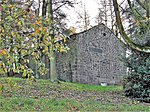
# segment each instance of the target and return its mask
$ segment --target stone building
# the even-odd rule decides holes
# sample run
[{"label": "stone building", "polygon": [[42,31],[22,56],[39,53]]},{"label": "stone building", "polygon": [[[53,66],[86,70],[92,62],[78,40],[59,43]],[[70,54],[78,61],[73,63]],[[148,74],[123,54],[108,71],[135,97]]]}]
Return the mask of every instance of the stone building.
[{"label": "stone building", "polygon": [[70,51],[67,52],[69,53],[60,53],[56,56],[58,56],[57,61],[57,65],[58,79],[65,81],[74,82],[76,82],[88,84],[94,84],[98,85],[102,83],[115,84],[116,84],[120,83],[121,79],[122,76],[126,74],[126,69],[123,65],[123,64],[119,59],[119,55],[124,52],[123,48],[121,46],[120,40],[116,38],[112,31],[108,29],[105,25],[101,24],[100,24],[86,31],[76,34],[72,35],[70,39],[68,41],[68,46],[70,47]]}]

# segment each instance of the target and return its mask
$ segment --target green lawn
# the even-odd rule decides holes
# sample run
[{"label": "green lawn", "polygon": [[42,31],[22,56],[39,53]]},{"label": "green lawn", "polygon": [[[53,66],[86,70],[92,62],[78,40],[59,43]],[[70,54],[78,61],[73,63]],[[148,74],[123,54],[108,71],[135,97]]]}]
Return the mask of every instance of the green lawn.
[{"label": "green lawn", "polygon": [[14,78],[12,78],[11,82],[9,79],[1,78],[0,80],[0,84],[5,86],[4,87],[3,91],[0,95],[0,112],[6,112],[11,111],[9,112],[18,111],[50,111],[84,111],[93,111],[104,112],[108,111],[117,112],[127,111],[142,112],[140,111],[149,112],[150,110],[150,104],[144,103],[140,103],[138,102],[125,97],[122,94],[122,87],[120,86],[109,86],[105,87],[99,86],[95,86],[82,84],[70,83],[63,82],[57,83],[51,83],[50,81],[46,80],[36,80],[38,81],[31,83],[33,82],[24,79]]}]

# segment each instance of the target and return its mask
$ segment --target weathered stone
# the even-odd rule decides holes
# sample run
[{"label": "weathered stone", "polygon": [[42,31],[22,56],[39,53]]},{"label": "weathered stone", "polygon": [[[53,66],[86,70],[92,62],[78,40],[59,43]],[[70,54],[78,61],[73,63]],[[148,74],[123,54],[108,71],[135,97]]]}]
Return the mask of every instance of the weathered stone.
[{"label": "weathered stone", "polygon": [[96,84],[98,85],[105,82],[109,84],[116,84],[120,83],[121,77],[126,74],[126,69],[123,65],[121,61],[120,63],[118,55],[122,53],[125,53],[125,51],[121,46],[120,40],[115,37],[115,36],[107,27],[102,24],[99,25],[94,27],[88,30],[71,36],[70,40],[68,40],[68,45],[70,48],[70,52],[69,50],[67,54],[58,54],[57,62],[58,74],[58,78],[62,80],[67,81],[83,83],[92,84]]}]

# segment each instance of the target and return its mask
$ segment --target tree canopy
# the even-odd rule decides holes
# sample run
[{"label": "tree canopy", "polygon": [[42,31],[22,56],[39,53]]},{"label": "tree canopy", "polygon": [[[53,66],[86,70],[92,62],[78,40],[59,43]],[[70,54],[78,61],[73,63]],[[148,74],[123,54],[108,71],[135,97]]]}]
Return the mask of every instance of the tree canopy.
[{"label": "tree canopy", "polygon": [[[143,30],[143,27],[146,32],[144,33],[146,33],[150,32],[150,16],[149,18],[150,12],[150,7],[149,3],[150,4],[149,0],[146,0],[142,1],[136,0],[139,6],[145,10],[144,13],[146,14],[142,14],[138,9],[137,11],[137,8],[132,5],[130,0],[126,0],[128,1],[129,8],[130,8],[132,13],[134,17],[134,21],[136,22],[137,28],[141,32],[142,28]],[[150,46],[149,44],[150,38],[147,38],[147,40],[146,44],[142,45],[139,44],[135,42],[134,41],[131,36],[132,35],[128,35],[126,31],[124,29],[121,18],[120,13],[119,7],[117,1],[118,0],[113,0],[113,2],[116,18],[117,24],[121,35],[126,44],[133,49],[134,49],[141,52],[150,53]],[[141,34],[141,38],[145,36],[145,35],[141,33],[140,36]],[[138,31],[137,33],[139,33]]]},{"label": "tree canopy", "polygon": [[[58,41],[61,40],[65,40],[66,37],[59,32],[59,31],[54,29],[58,29],[57,27],[53,27],[51,26],[52,22],[49,18],[43,18],[38,16],[31,10],[29,10],[30,4],[20,4],[12,3],[6,0],[3,0],[3,1],[0,6],[0,58],[0,62],[1,62],[0,66],[1,66],[0,70],[0,74],[5,74],[11,72],[11,71],[15,73],[19,74],[23,76],[29,76],[35,74],[29,64],[31,60],[36,64],[37,64],[38,71],[41,75],[46,73],[49,70],[45,67],[45,63],[40,58],[42,54],[45,54],[48,58],[50,60],[52,59],[51,52],[52,50],[60,52],[66,52],[68,48],[64,45],[59,43]],[[55,34],[53,34],[53,30],[55,30]],[[54,35],[54,38],[52,38],[52,35]],[[53,48],[54,49],[49,49],[49,48]]]}]

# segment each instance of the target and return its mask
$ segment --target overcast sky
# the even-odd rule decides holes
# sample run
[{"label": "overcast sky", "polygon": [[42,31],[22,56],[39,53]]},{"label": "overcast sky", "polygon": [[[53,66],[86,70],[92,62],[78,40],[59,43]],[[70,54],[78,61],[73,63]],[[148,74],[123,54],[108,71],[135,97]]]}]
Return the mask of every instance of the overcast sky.
[{"label": "overcast sky", "polygon": [[[85,4],[85,6],[90,16],[90,22],[92,26],[95,26],[95,20],[94,19],[98,13],[98,9],[100,6],[99,7],[96,1],[98,0],[76,0],[80,3],[83,2],[81,3]],[[76,23],[78,19],[77,16],[79,15],[75,12],[82,10],[81,9],[79,5],[75,5],[75,8],[70,8],[69,10],[67,9],[66,11],[68,15],[68,24],[69,28],[71,26],[73,26],[77,28]],[[118,3],[120,3],[125,0],[118,0]]]},{"label": "overcast sky", "polygon": [[[99,7],[96,1],[98,0],[77,0],[77,1],[79,4],[76,4],[74,8],[70,8],[68,9],[64,8],[64,10],[67,15],[67,19],[68,19],[67,23],[68,27],[76,27],[77,29],[77,25],[76,23],[78,20],[77,16],[79,15],[76,13],[81,11],[82,10],[83,12],[83,9],[81,9],[81,5],[78,5],[81,4],[81,1],[84,6],[85,4],[85,7],[87,10],[90,16],[90,20],[91,26],[95,26],[95,19],[94,19],[98,13],[98,9],[100,6]],[[118,0],[118,2],[122,1],[124,0]],[[37,1],[39,0],[34,0]]]},{"label": "overcast sky", "polygon": [[[94,19],[92,18],[96,18],[95,17],[98,12],[98,6],[96,2],[94,1],[96,0],[77,0],[80,4],[82,2],[84,6],[85,3],[85,6],[90,16],[91,23],[95,24],[94,23]],[[70,10],[67,10],[68,18],[68,26],[75,26],[76,28],[76,22],[78,18],[77,19],[78,14],[76,12],[84,9],[80,9],[80,6],[79,5],[75,5],[75,8],[70,8]]]}]

